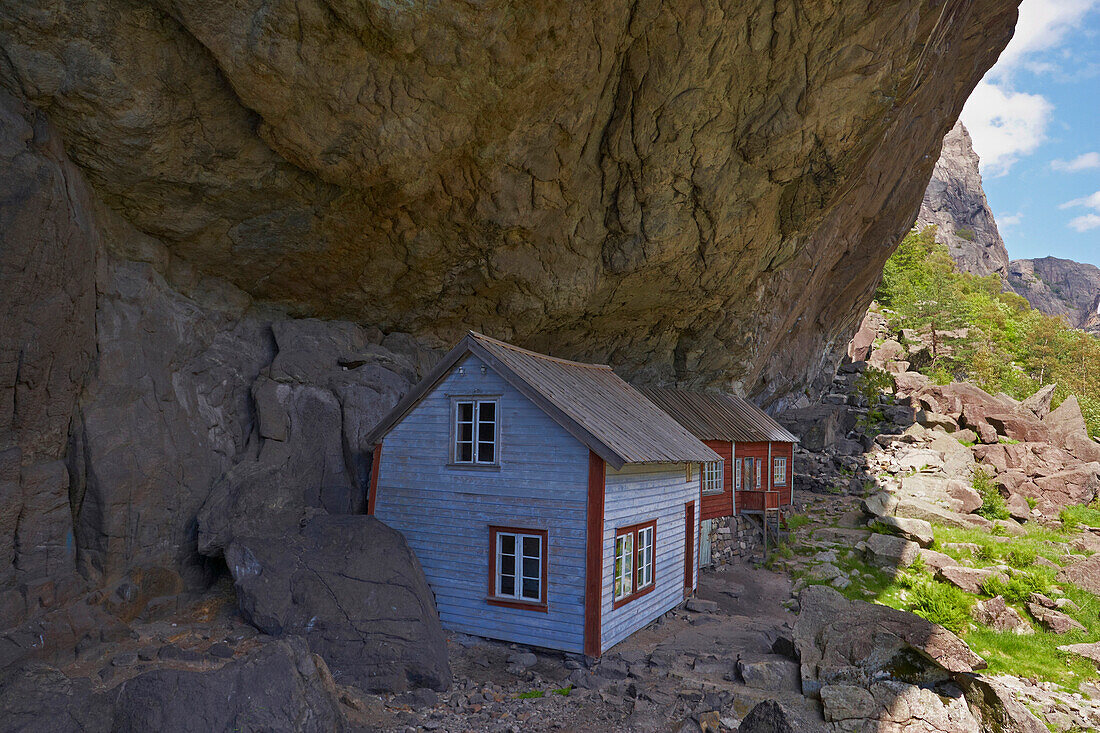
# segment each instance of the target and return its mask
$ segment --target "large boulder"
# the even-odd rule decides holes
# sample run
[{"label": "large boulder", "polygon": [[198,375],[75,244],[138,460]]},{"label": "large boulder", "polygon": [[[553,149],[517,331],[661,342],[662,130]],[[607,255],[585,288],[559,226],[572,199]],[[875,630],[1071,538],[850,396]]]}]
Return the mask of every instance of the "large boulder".
[{"label": "large boulder", "polygon": [[931,546],[934,540],[933,530],[930,524],[923,520],[886,515],[877,517],[872,520],[900,537],[916,543],[922,548],[927,548]]},{"label": "large boulder", "polygon": [[303,635],[312,650],[322,656],[338,681],[378,692],[424,687],[441,690],[449,688],[450,676],[446,648],[433,596],[417,559],[400,533],[371,517],[350,515],[318,515],[307,521],[300,531],[283,535],[235,538],[226,550],[226,561],[235,582],[242,614],[259,629],[274,636]]},{"label": "large boulder", "polygon": [[996,631],[1008,631],[1018,634],[1029,634],[1034,632],[1029,623],[1012,607],[1007,605],[1003,597],[998,595],[992,598],[975,603],[971,610],[971,614],[974,620]]},{"label": "large boulder", "polygon": [[1086,504],[1092,501],[1100,490],[1100,463],[1090,463],[1088,464],[1078,464],[1066,470],[1035,478],[1034,483],[1040,490],[1040,504],[1045,513],[1056,514],[1059,509],[1076,504]]},{"label": "large boulder", "polygon": [[825,727],[819,722],[809,720],[803,715],[775,700],[765,700],[753,707],[741,722],[737,730],[741,733],[824,733]]},{"label": "large boulder", "polygon": [[1059,570],[1057,577],[1058,581],[1071,583],[1095,595],[1100,595],[1100,552],[1072,563]]},{"label": "large boulder", "polygon": [[976,594],[981,592],[985,582],[991,579],[995,579],[1008,583],[1009,577],[1000,571],[986,569],[956,566],[948,566],[939,569],[936,573],[936,577],[969,593]]},{"label": "large boulder", "polygon": [[878,533],[873,533],[866,541],[868,558],[873,564],[888,570],[899,570],[910,566],[919,555],[921,547],[918,543],[901,537]]},{"label": "large boulder", "polygon": [[810,407],[784,411],[777,416],[777,420],[800,439],[801,447],[810,451],[819,452],[835,446],[854,428],[856,421],[856,413],[846,406],[824,404]]},{"label": "large boulder", "polygon": [[1043,423],[1052,434],[1063,439],[1070,435],[1087,435],[1087,427],[1076,396],[1070,395],[1061,404],[1042,419]]},{"label": "large boulder", "polygon": [[915,615],[876,604],[849,600],[833,589],[823,586],[809,586],[799,595],[800,613],[794,629],[794,640],[800,656],[804,694],[817,696],[824,684],[859,684],[866,687],[877,673],[904,659],[952,673],[971,672],[985,667],[985,662],[954,634]]},{"label": "large boulder", "polygon": [[1053,395],[1057,387],[1054,383],[1041,388],[1022,402],[1022,406],[1031,411],[1038,419],[1043,420],[1050,413]]}]

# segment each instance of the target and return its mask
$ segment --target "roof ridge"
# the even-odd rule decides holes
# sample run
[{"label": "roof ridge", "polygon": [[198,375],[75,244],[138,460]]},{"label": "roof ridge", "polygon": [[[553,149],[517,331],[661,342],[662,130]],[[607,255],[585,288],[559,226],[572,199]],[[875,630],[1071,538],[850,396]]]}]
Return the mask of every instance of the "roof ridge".
[{"label": "roof ridge", "polygon": [[582,362],[570,360],[545,354],[517,346],[472,330],[467,334],[479,341],[486,342],[516,352],[537,358],[572,366],[613,371],[609,365]]}]

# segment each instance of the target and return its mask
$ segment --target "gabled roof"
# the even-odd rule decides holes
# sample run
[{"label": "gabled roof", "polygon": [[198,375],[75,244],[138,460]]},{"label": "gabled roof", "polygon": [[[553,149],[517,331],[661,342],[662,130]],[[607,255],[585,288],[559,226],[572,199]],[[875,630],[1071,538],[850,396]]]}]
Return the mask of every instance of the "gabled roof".
[{"label": "gabled roof", "polygon": [[471,331],[442,360],[425,379],[415,386],[371,432],[366,440],[377,444],[467,353],[476,356],[582,443],[617,470],[627,463],[667,463],[715,461],[721,458],[671,417],[615,374],[609,366],[573,362],[528,351]]},{"label": "gabled roof", "polygon": [[799,439],[756,406],[737,396],[728,393],[693,391],[671,388],[640,388],[641,392],[675,419],[700,440],[714,440],[740,442],[798,442]]}]

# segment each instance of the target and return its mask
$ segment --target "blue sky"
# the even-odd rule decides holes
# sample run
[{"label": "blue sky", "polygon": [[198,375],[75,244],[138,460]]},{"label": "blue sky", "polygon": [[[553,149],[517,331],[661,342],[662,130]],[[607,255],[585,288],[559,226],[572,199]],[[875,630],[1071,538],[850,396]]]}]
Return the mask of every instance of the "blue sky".
[{"label": "blue sky", "polygon": [[1100,265],[1100,0],[1023,0],[1015,37],[968,101],[962,116],[981,158],[984,188],[1012,259],[1054,256]]}]

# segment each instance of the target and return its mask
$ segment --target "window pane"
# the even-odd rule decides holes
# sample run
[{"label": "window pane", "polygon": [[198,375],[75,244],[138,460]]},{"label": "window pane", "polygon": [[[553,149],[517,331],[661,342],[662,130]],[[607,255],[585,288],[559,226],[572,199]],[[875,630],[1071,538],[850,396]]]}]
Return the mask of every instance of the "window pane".
[{"label": "window pane", "polygon": [[502,553],[512,555],[514,556],[516,539],[515,535],[507,534],[500,534],[499,536]]},{"label": "window pane", "polygon": [[501,572],[505,574],[514,575],[516,570],[516,563],[514,555],[507,555],[501,554],[500,564]]},{"label": "window pane", "polygon": [[525,577],[522,582],[522,598],[529,600],[540,600],[540,581],[536,578],[527,578]]},{"label": "window pane", "polygon": [[462,422],[473,423],[474,403],[470,402],[459,402],[457,405],[457,418],[460,423]]},{"label": "window pane", "polygon": [[624,538],[621,537],[616,539],[615,552],[615,568],[614,575],[615,579],[614,588],[614,596],[617,598],[622,596],[623,556],[625,545]]},{"label": "window pane", "polygon": [[515,596],[515,580],[514,576],[508,575],[500,575],[500,595],[505,596]]},{"label": "window pane", "polygon": [[523,561],[523,578],[539,578],[541,574],[541,564],[540,559],[525,557]]},{"label": "window pane", "polygon": [[478,461],[482,463],[495,463],[495,445],[492,443],[479,443],[478,448]]},{"label": "window pane", "polygon": [[525,557],[540,558],[541,556],[540,548],[541,544],[541,540],[539,537],[527,536],[523,536],[523,554]]},{"label": "window pane", "polygon": [[479,421],[483,423],[492,423],[495,421],[496,411],[496,402],[478,402]]}]

